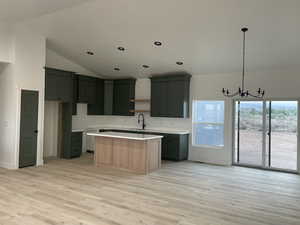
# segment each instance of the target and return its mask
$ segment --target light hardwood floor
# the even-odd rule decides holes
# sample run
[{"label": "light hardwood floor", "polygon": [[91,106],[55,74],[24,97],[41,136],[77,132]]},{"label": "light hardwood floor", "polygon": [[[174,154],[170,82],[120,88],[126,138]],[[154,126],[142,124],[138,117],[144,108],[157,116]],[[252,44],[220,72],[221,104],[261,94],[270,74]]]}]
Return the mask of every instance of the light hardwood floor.
[{"label": "light hardwood floor", "polygon": [[189,162],[171,163],[164,163],[161,169],[148,175],[135,175],[110,169],[94,168],[91,155],[86,155],[79,159],[69,160],[51,160],[43,167],[21,169],[17,171],[0,170],[0,224],[7,225],[47,225],[60,224],[75,225],[80,224],[107,225],[155,225],[259,225],[263,224],[274,225],[300,225],[300,176],[296,175],[236,167],[221,167]]}]

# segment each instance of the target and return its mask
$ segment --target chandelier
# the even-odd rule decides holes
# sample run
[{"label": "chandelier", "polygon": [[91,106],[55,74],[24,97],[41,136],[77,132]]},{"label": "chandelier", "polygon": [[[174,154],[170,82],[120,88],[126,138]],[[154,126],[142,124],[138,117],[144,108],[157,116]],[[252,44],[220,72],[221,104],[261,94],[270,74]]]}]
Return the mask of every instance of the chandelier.
[{"label": "chandelier", "polygon": [[265,93],[265,91],[260,88],[258,88],[257,92],[254,94],[250,93],[250,91],[246,89],[245,88],[245,39],[246,33],[248,30],[249,29],[245,27],[240,30],[243,32],[243,63],[242,80],[241,87],[239,87],[237,91],[233,93],[232,93],[227,89],[223,88],[222,91],[223,95],[227,97],[233,97],[237,96],[244,97],[248,97],[263,98]]}]

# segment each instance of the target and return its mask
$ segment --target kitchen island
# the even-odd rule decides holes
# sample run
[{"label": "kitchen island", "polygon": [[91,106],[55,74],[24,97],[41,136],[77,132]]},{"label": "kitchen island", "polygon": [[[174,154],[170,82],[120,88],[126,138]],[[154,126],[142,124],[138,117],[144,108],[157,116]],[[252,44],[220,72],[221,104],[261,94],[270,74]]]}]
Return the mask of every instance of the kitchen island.
[{"label": "kitchen island", "polygon": [[161,167],[161,140],[163,136],[156,135],[138,134],[131,133],[111,132],[90,132],[86,134],[89,136],[94,136],[96,145],[94,156],[94,160],[95,166],[100,167],[110,167],[127,170],[136,173],[147,174]]}]

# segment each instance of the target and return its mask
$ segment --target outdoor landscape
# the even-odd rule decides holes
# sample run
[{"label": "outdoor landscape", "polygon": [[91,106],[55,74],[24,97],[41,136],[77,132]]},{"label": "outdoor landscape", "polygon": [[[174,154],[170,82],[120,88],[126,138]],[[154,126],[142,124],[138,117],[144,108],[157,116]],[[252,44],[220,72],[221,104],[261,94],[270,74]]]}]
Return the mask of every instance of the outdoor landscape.
[{"label": "outdoor landscape", "polygon": [[[296,170],[297,166],[297,101],[272,101],[271,106],[271,162],[271,167],[286,169]],[[262,162],[263,116],[263,102],[258,102],[244,101],[240,103],[240,163],[252,164],[261,166]],[[269,132],[269,102],[266,102],[266,134]],[[267,151],[266,160],[266,165],[268,165],[269,136],[266,135],[266,147]],[[237,120],[236,122],[236,129],[237,127]]]}]

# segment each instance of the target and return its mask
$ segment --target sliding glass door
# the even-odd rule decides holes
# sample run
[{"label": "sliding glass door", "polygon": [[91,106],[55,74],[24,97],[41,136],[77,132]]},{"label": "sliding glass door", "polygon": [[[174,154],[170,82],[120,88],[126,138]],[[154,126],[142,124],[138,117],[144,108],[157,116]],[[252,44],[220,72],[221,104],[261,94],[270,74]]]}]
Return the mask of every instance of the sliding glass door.
[{"label": "sliding glass door", "polygon": [[237,133],[237,140],[238,144],[237,159],[239,163],[245,164],[249,164],[259,166],[262,164],[262,150],[263,152],[262,145],[263,137],[261,132],[263,128],[263,103],[254,101],[248,102],[243,102],[239,101],[241,102],[237,102],[238,116],[237,118],[238,120],[236,124],[238,129],[236,129]]},{"label": "sliding glass door", "polygon": [[235,135],[234,164],[257,167],[293,171],[297,171],[297,149],[298,101],[235,101]]},{"label": "sliding glass door", "polygon": [[297,125],[298,109],[298,105],[297,101],[269,101],[268,104],[270,111],[269,116],[268,114],[270,124],[268,148],[269,150],[269,166],[275,168],[280,168],[293,170],[297,170]]}]

